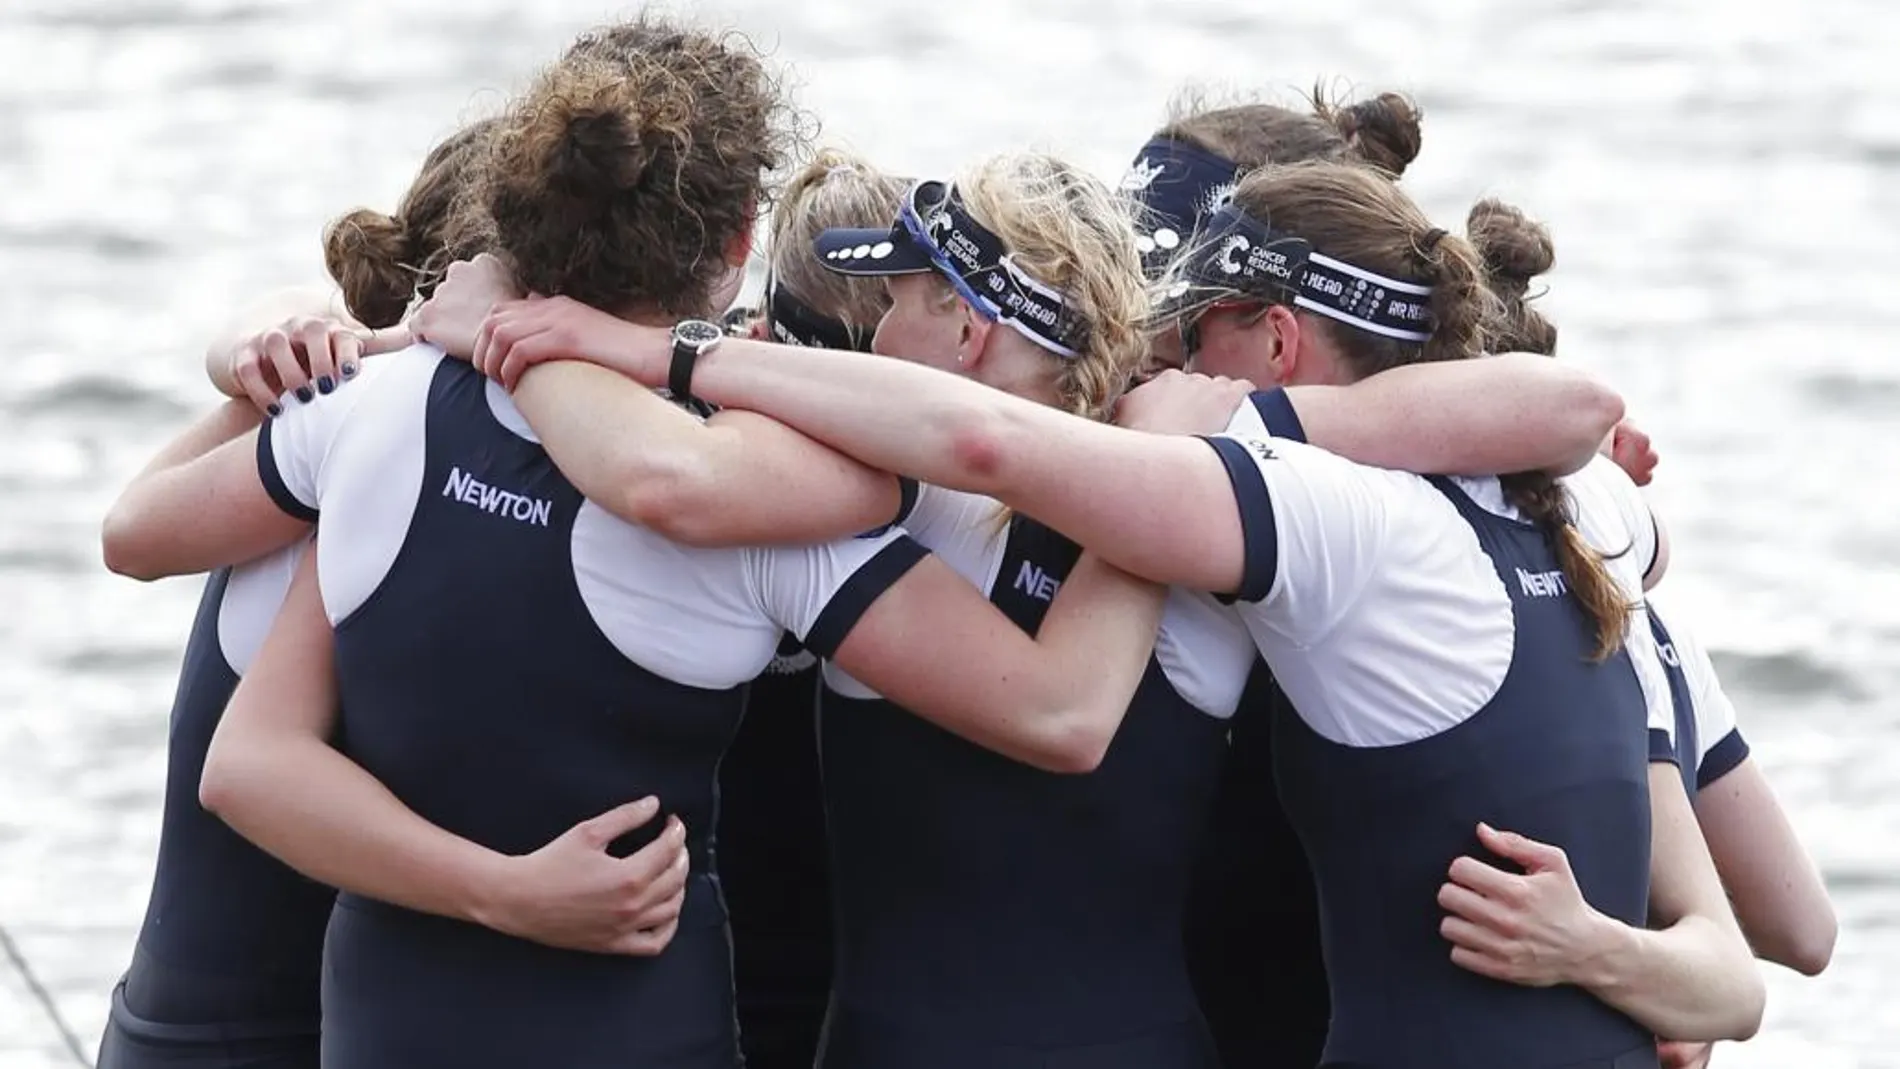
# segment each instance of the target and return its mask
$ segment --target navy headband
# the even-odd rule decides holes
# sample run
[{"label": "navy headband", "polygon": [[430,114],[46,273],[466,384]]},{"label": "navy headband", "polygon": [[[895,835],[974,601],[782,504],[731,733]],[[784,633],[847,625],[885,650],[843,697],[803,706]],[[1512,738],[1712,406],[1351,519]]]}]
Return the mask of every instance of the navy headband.
[{"label": "navy headband", "polygon": [[1271,229],[1232,203],[1215,213],[1183,264],[1180,280],[1172,288],[1166,303],[1177,312],[1233,292],[1275,303],[1292,305],[1381,336],[1420,344],[1428,339],[1433,328],[1430,306],[1431,288],[1416,282],[1389,278],[1315,251],[1308,240]]},{"label": "navy headband", "polygon": [[783,343],[808,347],[841,350],[870,351],[872,331],[848,325],[841,320],[822,314],[800,299],[774,277],[768,279],[765,306],[766,320],[772,339]]},{"label": "navy headband", "polygon": [[1120,182],[1120,189],[1143,208],[1137,221],[1137,243],[1142,255],[1144,271],[1151,279],[1160,277],[1176,255],[1184,251],[1203,221],[1227,203],[1244,169],[1234,162],[1190,144],[1157,137],[1146,144]]}]

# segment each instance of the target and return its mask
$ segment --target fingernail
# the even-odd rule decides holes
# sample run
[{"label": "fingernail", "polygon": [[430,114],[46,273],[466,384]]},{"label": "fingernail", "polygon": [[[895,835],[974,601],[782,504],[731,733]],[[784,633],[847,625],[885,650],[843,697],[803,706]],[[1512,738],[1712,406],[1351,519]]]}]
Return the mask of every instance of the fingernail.
[{"label": "fingernail", "polygon": [[273,402],[267,406],[267,413],[269,417],[274,418],[280,416],[283,410],[280,404]]},{"label": "fingernail", "polygon": [[344,363],[341,369],[342,377],[346,380],[353,378],[358,372],[358,366],[355,362]]},{"label": "fingernail", "polygon": [[320,377],[317,383],[318,391],[323,394],[330,394],[335,389],[335,380],[330,376],[326,375]]},{"label": "fingernail", "polygon": [[304,403],[308,403],[313,400],[314,395],[309,385],[298,387],[295,391],[295,395],[300,402]]}]

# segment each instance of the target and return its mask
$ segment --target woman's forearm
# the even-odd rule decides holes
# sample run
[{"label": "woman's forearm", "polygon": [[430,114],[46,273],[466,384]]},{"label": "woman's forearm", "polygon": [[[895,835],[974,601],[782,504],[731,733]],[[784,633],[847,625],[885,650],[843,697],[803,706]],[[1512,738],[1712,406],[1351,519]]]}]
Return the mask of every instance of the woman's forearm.
[{"label": "woman's forearm", "polygon": [[1581,962],[1574,982],[1664,1038],[1697,1041],[1749,1039],[1759,1027],[1763,999],[1762,982],[1752,958],[1734,952],[1734,938],[1707,918],[1691,915],[1664,929],[1651,932],[1602,916],[1597,952]]},{"label": "woman's forearm", "polygon": [[102,551],[106,568],[118,574],[147,581],[180,572],[172,555],[159,545],[164,531],[202,519],[195,503],[179,500],[168,474],[253,431],[262,419],[255,407],[240,399],[227,400],[163,447],[127,485],[104,518],[101,531]]},{"label": "woman's forearm", "polygon": [[200,802],[248,839],[302,873],[322,883],[415,910],[485,924],[493,894],[503,884],[507,857],[443,830],[416,815],[376,779],[326,743],[310,735],[273,738],[260,732],[228,738],[221,730],[208,756],[200,791]]},{"label": "woman's forearm", "polygon": [[1311,443],[1363,464],[1424,473],[1478,475],[1540,470],[1567,475],[1588,463],[1602,440],[1622,417],[1623,399],[1605,385],[1573,367],[1531,354],[1509,354],[1481,359],[1439,362],[1394,368],[1347,386],[1297,386],[1285,390]]},{"label": "woman's forearm", "polygon": [[706,422],[632,381],[604,368],[575,361],[558,361],[531,368],[516,385],[515,400],[563,473],[588,497],[622,518],[689,545],[710,546],[801,544],[847,537],[893,521],[901,498],[896,480],[827,449],[783,425],[744,412],[718,413]]}]

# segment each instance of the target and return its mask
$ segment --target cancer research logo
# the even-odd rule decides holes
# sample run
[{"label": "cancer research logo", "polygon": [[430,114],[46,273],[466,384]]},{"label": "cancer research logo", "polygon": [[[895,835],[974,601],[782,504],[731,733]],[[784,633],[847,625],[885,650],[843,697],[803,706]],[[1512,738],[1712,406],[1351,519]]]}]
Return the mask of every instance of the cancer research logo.
[{"label": "cancer research logo", "polygon": [[1243,269],[1243,265],[1239,257],[1250,250],[1252,246],[1248,238],[1241,234],[1234,234],[1223,240],[1215,257],[1220,270],[1226,275],[1238,275]]},{"label": "cancer research logo", "polygon": [[1119,184],[1119,189],[1124,192],[1141,192],[1147,190],[1165,170],[1166,165],[1143,158],[1136,162],[1130,170],[1126,172]]},{"label": "cancer research logo", "polygon": [[954,221],[947,210],[938,210],[926,219],[925,226],[926,232],[932,242],[941,248],[954,230]]}]

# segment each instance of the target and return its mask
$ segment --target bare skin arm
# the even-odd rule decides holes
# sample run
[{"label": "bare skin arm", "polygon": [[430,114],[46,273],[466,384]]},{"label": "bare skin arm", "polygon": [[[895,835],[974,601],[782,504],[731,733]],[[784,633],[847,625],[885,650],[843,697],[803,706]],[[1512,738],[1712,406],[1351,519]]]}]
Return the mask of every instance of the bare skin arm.
[{"label": "bare skin arm", "polygon": [[1534,986],[1576,983],[1665,1038],[1696,1041],[1751,1038],[1760,1025],[1766,990],[1724,894],[1674,765],[1654,762],[1649,771],[1652,816],[1651,917],[1655,930],[1629,925],[1596,911],[1583,898],[1561,848],[1483,826],[1478,833],[1484,847],[1524,867],[1525,875],[1510,873],[1468,856],[1455,860],[1438,899],[1448,914],[1442,925],[1456,964],[1495,979]]},{"label": "bare skin arm", "polygon": [[537,367],[520,379],[512,396],[561,471],[588,497],[619,516],[684,544],[703,546],[806,544],[847,537],[894,521],[900,508],[897,478],[855,462],[776,421],[743,410],[722,410],[704,421],[619,374],[585,363],[567,360]]},{"label": "bare skin arm", "polygon": [[687,869],[682,830],[676,826],[624,861],[604,853],[610,840],[650,820],[659,808],[653,799],[639,799],[579,825],[534,854],[511,858],[456,836],[420,818],[372,776],[331,746],[338,700],[333,668],[333,633],[321,607],[314,550],[308,552],[266,643],[236,692],[213,738],[200,787],[201,802],[252,841],[319,882],[418,910],[461,919],[553,945],[643,955],[659,953],[675,929]]},{"label": "bare skin arm", "polygon": [[1838,930],[1838,921],[1824,882],[1760,769],[1750,757],[1698,792],[1694,811],[1747,941],[1758,956],[1811,976],[1820,974],[1830,962]]}]

